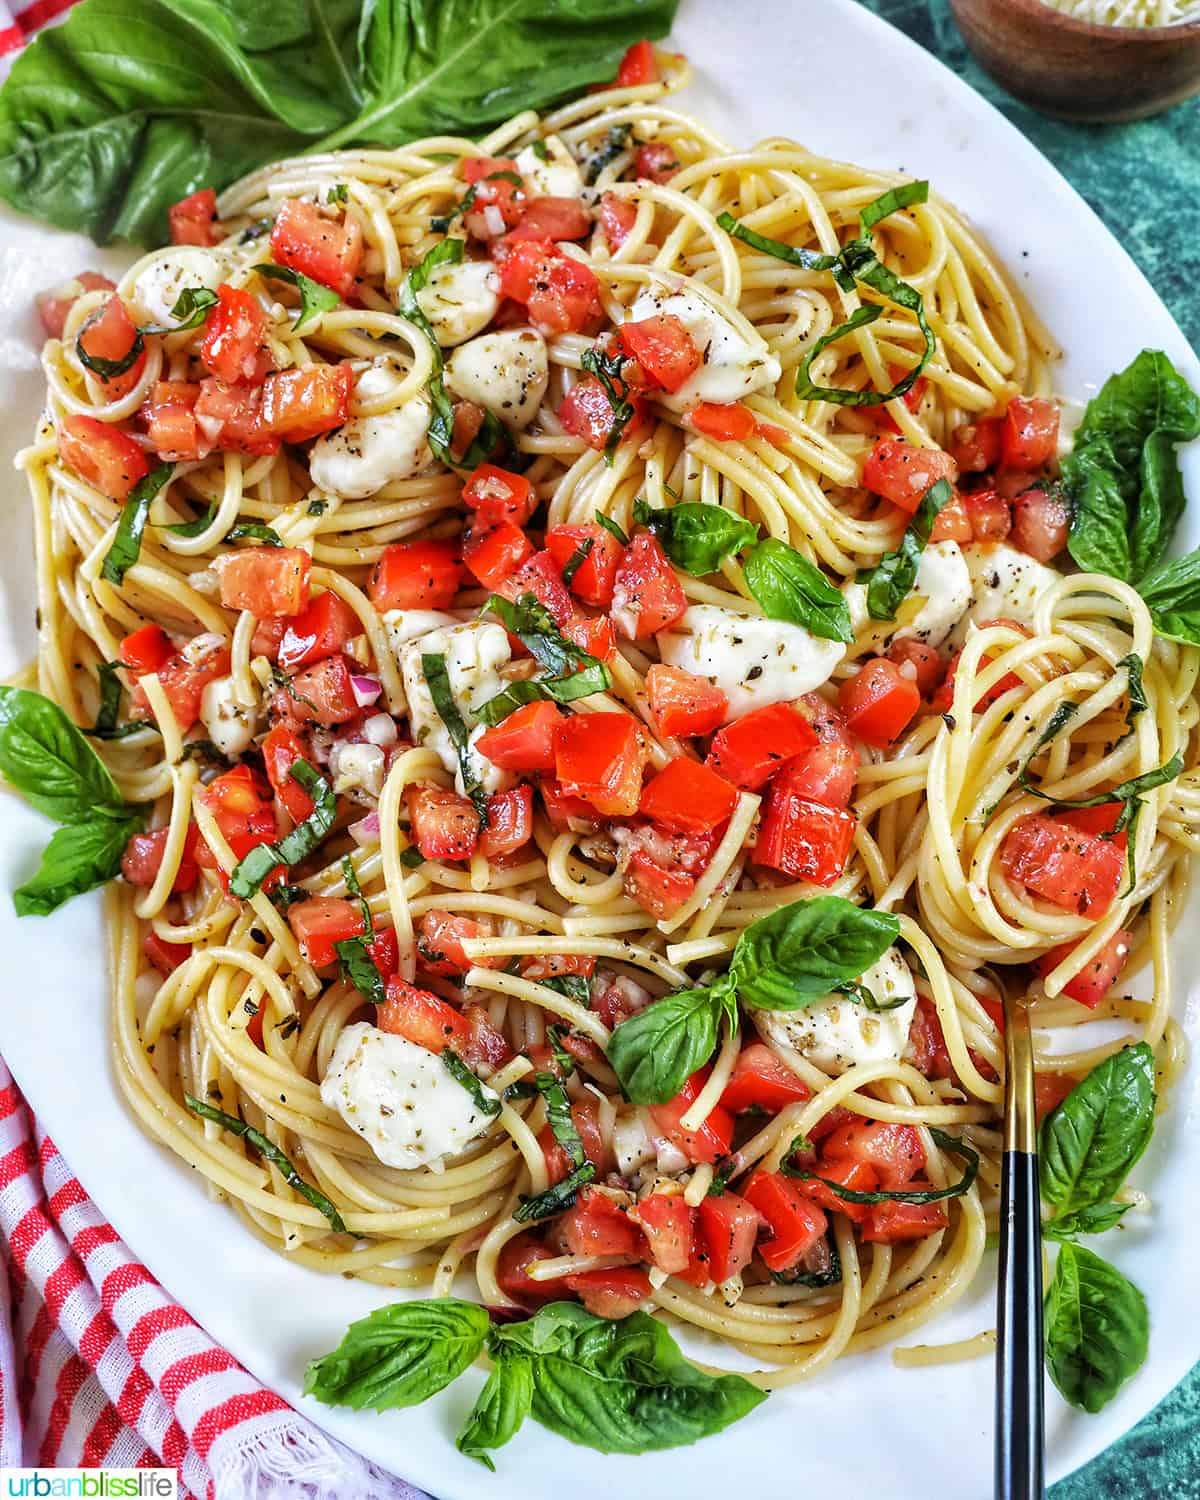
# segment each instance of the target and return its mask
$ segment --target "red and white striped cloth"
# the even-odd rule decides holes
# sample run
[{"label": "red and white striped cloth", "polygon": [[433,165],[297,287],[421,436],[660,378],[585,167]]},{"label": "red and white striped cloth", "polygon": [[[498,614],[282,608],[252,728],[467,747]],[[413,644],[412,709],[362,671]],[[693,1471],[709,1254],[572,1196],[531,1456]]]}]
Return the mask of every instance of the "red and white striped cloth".
[{"label": "red and white striped cloth", "polygon": [[32,0],[23,4],[18,0],[0,0],[0,77],[3,76],[15,55],[32,37],[38,30],[65,14],[77,0]]},{"label": "red and white striped cloth", "polygon": [[104,1219],[45,1132],[38,1127],[5,1065],[0,1060],[0,1228],[9,1274],[0,1277],[0,1470],[11,1467],[169,1467],[179,1471],[181,1495],[213,1500],[424,1500],[422,1493],[384,1473],[321,1432],[253,1378],[165,1292]]}]

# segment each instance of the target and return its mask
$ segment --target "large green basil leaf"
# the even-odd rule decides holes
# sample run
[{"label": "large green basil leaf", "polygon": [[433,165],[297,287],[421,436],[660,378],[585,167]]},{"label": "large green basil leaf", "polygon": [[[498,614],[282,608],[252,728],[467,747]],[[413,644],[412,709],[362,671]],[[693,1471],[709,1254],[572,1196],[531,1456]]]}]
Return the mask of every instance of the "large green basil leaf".
[{"label": "large green basil leaf", "polygon": [[707,1061],[716,1049],[719,1018],[732,1002],[732,993],[728,985],[687,989],[656,1001],[614,1028],[607,1050],[607,1059],[616,1073],[627,1098],[638,1104],[665,1103],[677,1095],[689,1076]]},{"label": "large green basil leaf", "polygon": [[533,1398],[533,1368],[530,1356],[517,1352],[506,1352],[498,1360],[456,1440],[456,1447],[466,1456],[476,1458],[492,1471],[495,1466],[487,1451],[503,1445],[514,1436],[530,1412]]},{"label": "large green basil leaf", "polygon": [[1146,1043],[1142,1042],[1111,1055],[1091,1071],[1043,1121],[1040,1148],[1041,1192],[1046,1201],[1064,1215],[1111,1200],[1150,1141],[1154,1125],[1155,1093],[1153,1052]]},{"label": "large green basil leaf", "polygon": [[1200,645],[1200,548],[1190,553],[1157,566],[1139,582],[1138,589],[1149,608],[1157,634],[1185,644]]},{"label": "large green basil leaf", "polygon": [[15,687],[0,686],[0,774],[38,810],[61,824],[74,824],[101,818],[126,819],[129,811],[104,763],[60,707],[39,693]]},{"label": "large green basil leaf", "polygon": [[724,561],[758,540],[758,526],[718,505],[699,502],[685,502],[666,508],[652,509],[637,501],[634,515],[653,531],[673,565],[694,576],[704,576],[716,572]]},{"label": "large green basil leaf", "polygon": [[815,636],[844,643],[853,642],[854,636],[848,606],[840,589],[834,586],[819,568],[791,546],[774,538],[768,538],[754,547],[747,557],[744,566],[746,581],[752,595],[770,617],[803,626]]},{"label": "large green basil leaf", "polygon": [[72,897],[101,885],[119,873],[123,854],[129,837],[143,826],[140,814],[124,819],[99,817],[93,822],[64,826],[56,830],[44,852],[37,874],[14,891],[13,900],[18,915],[47,915]]},{"label": "large green basil leaf", "polygon": [[894,914],[861,908],[835,895],[798,900],[749,925],[739,937],[729,971],[742,1002],[759,1008],[799,1009],[830,993],[840,985],[855,980],[897,940],[900,922]]},{"label": "large green basil leaf", "polygon": [[1045,1346],[1047,1367],[1056,1386],[1069,1403],[1092,1414],[1101,1410],[1144,1362],[1148,1346],[1148,1314],[1144,1296],[1128,1279],[1096,1254],[1069,1242],[1061,1247],[1045,1301]]}]

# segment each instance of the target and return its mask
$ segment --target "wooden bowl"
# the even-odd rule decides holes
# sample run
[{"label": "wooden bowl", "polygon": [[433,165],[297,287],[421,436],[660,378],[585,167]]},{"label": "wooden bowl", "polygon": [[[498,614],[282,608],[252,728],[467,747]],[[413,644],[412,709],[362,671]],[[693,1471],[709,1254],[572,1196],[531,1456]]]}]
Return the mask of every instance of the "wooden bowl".
[{"label": "wooden bowl", "polygon": [[1137,119],[1163,110],[1200,91],[1200,19],[1157,28],[1116,27],[1080,21],[1036,0],[950,0],[952,11],[966,42],[984,68],[1011,93],[1044,113],[1078,121],[1119,121]]}]

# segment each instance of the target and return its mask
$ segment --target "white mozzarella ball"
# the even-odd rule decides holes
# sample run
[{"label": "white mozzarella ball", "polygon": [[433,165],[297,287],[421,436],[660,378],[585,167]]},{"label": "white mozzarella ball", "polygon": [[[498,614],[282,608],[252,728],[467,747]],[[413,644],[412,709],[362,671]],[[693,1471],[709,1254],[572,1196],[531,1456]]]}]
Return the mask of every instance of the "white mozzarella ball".
[{"label": "white mozzarella ball", "polygon": [[429,323],[440,346],[447,348],[461,344],[482,331],[495,315],[499,305],[499,277],[491,261],[464,261],[460,263],[445,263],[435,268],[425,287],[416,294],[416,301]]},{"label": "white mozzarella ball", "polygon": [[455,395],[484,407],[508,427],[518,430],[528,427],[536,415],[546,392],[549,376],[549,362],[545,342],[535,330],[524,328],[484,334],[459,346],[448,359],[445,370],[445,384]]}]

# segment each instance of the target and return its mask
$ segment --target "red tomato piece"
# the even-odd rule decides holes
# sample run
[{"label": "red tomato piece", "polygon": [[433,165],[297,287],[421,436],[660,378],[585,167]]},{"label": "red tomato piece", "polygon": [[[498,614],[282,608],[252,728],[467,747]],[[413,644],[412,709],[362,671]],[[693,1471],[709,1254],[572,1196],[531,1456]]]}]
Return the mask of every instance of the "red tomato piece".
[{"label": "red tomato piece", "polygon": [[569,585],[571,592],[588,604],[606,609],[612,602],[617,567],[622,555],[621,543],[605,528],[593,522],[580,525],[567,525],[552,527],[545,533],[545,544],[559,569],[563,569],[586,542],[591,544],[584,560],[576,567]]},{"label": "red tomato piece", "polygon": [[1057,820],[1086,833],[1096,835],[1110,835],[1113,843],[1123,851],[1127,850],[1128,834],[1126,830],[1115,832],[1116,825],[1125,805],[1120,802],[1106,802],[1093,807],[1062,809],[1054,815]]},{"label": "red tomato piece", "polygon": [[[879,429],[894,433],[899,433],[899,427],[885,404],[866,408],[867,413]],[[923,376],[919,376],[902,398],[905,408],[914,413],[918,410],[928,386],[928,380]],[[888,370],[890,384],[889,388],[893,388],[910,372],[902,365],[889,365]]]},{"label": "red tomato piece", "polygon": [[[139,336],[138,329],[121,299],[114,295],[86,322],[77,339],[77,345],[92,361],[110,361],[118,365],[130,355]],[[92,368],[89,372],[103,384],[106,399],[116,400],[131,391],[141,378],[147,358],[144,348],[133,361],[130,367],[118,374],[105,375]]]},{"label": "red tomato piece", "polygon": [[636,534],[625,549],[616,572],[611,617],[618,631],[628,639],[643,639],[668,628],[678,620],[687,609],[687,598],[676,574],[656,537],[648,530]]},{"label": "red tomato piece", "polygon": [[843,873],[858,825],[857,817],[845,809],[825,806],[797,794],[783,777],[771,785],[752,857],[755,863],[782,871],[794,878],[822,886],[830,885]]},{"label": "red tomato piece", "polygon": [[525,1231],[506,1242],[499,1255],[497,1263],[497,1282],[505,1296],[512,1302],[526,1308],[535,1308],[547,1302],[562,1299],[566,1288],[564,1278],[551,1278],[536,1281],[527,1274],[527,1268],[538,1261],[555,1257],[553,1252],[530,1232]]},{"label": "red tomato piece", "polygon": [[677,757],[671,761],[645,785],[637,808],[641,814],[671,832],[705,831],[719,827],[727,821],[737,804],[737,792],[730,782],[715,771],[686,757]]},{"label": "red tomato piece", "polygon": [[313,897],[290,906],[287,911],[287,919],[303,954],[313,966],[319,968],[334,963],[337,957],[334,945],[338,942],[362,935],[365,929],[361,909],[357,903],[335,897]]},{"label": "red tomato piece", "polygon": [[429,785],[407,787],[406,792],[412,839],[426,860],[467,860],[475,853],[479,836],[479,819],[472,802],[448,789]]},{"label": "red tomato piece", "polygon": [[614,83],[610,86],[619,88],[640,86],[658,81],[660,76],[652,43],[648,40],[641,40],[630,45],[623,56]]},{"label": "red tomato piece", "polygon": [[544,549],[534,555],[494,591],[515,603],[525,594],[532,594],[547,610],[561,629],[565,629],[576,614],[575,606],[562,580],[560,571],[551,553]]},{"label": "red tomato piece", "polygon": [[170,974],[190,957],[193,951],[191,946],[169,943],[152,930],[145,935],[142,943],[143,951],[151,964],[165,976]]},{"label": "red tomato piece", "polygon": [[1011,543],[1016,547],[1044,563],[1050,562],[1066,548],[1070,521],[1070,512],[1067,503],[1059,494],[1035,488],[1023,492],[1015,497],[1012,507]]},{"label": "red tomato piece", "polygon": [[148,473],[149,467],[142,449],[121,429],[97,419],[83,415],[72,415],[65,418],[58,434],[59,453],[63,461],[87,483],[117,502],[124,502],[137,483]]},{"label": "red tomato piece", "polygon": [[945,676],[946,664],[936,649],[912,637],[905,637],[893,641],[887,652],[887,659],[895,665],[902,676],[914,682],[922,699],[931,698],[940,686]]},{"label": "red tomato piece", "polygon": [[212,374],[230,385],[242,380],[254,383],[261,381],[272,363],[264,345],[267,319],[258,300],[245,290],[223,284],[217,288],[218,304],[208,313],[200,353],[201,361]]},{"label": "red tomato piece", "polygon": [[548,818],[556,831],[596,832],[602,826],[595,809],[589,802],[566,792],[558,782],[550,777],[543,775],[540,779],[539,788]]},{"label": "red tomato piece", "polygon": [[861,1231],[862,1240],[871,1243],[893,1243],[926,1237],[949,1226],[948,1212],[942,1203],[918,1205],[900,1202],[888,1202],[870,1207]]},{"label": "red tomato piece", "polygon": [[964,506],[971,524],[973,540],[980,542],[992,542],[1004,540],[1012,529],[1013,513],[1011,502],[994,490],[990,489],[972,493],[963,497]]},{"label": "red tomato piece", "polygon": [[[865,1222],[871,1206],[845,1199],[837,1189],[816,1178],[798,1181],[797,1185],[801,1193],[826,1210],[839,1212],[857,1223]],[[821,1163],[818,1169],[820,1176],[841,1187],[856,1192],[870,1192],[878,1189],[878,1178],[873,1169],[865,1163],[852,1160],[839,1160],[829,1163]]]},{"label": "red tomato piece", "polygon": [[489,796],[487,802],[488,825],[479,833],[477,852],[490,859],[500,858],[522,848],[532,836],[533,802],[532,788],[526,784],[511,790]]},{"label": "red tomato piece", "polygon": [[[979,697],[974,706],[974,712],[982,712],[1006,693],[1022,685],[1020,677],[1014,672],[1008,672],[990,689]],[[940,713],[950,709],[953,699],[957,666],[961,655],[961,650],[950,661],[944,681],[933,699],[933,707]],[[1024,625],[1009,619],[1001,618],[996,620],[980,622],[980,629],[992,625],[1006,625],[1026,635],[1030,633]],[[991,662],[992,657],[985,652],[980,662],[980,670]]]},{"label": "red tomato piece", "polygon": [[801,1192],[799,1183],[778,1173],[755,1171],[742,1190],[743,1196],[763,1216],[771,1236],[758,1247],[760,1256],[769,1269],[781,1272],[793,1266],[825,1236],[828,1221],[822,1209]]},{"label": "red tomato piece", "polygon": [[730,441],[745,442],[754,434],[756,420],[750,409],[739,403],[719,404],[708,402],[702,402],[687,414],[687,423],[695,430],[717,441],[724,442]]},{"label": "red tomato piece", "polygon": [[314,803],[300,782],[291,776],[291,769],[298,761],[309,759],[308,747],[298,734],[284,724],[278,724],[267,735],[261,746],[266,772],[277,799],[295,823],[303,822],[314,810]]},{"label": "red tomato piece", "polygon": [[267,377],[262,386],[261,422],[267,433],[292,443],[300,443],[343,425],[349,418],[349,405],[354,383],[353,372],[347,363],[311,365],[280,371]]},{"label": "red tomato piece", "polygon": [[727,714],[728,702],[724,691],[706,679],[674,666],[656,663],[650,667],[646,677],[646,689],[652,715],[658,732],[663,736],[701,736],[712,732],[720,726]]},{"label": "red tomato piece", "polygon": [[35,304],[44,329],[48,338],[62,338],[68,315],[75,302],[86,292],[98,290],[115,290],[115,283],[98,272],[84,271],[70,280],[40,293],[35,296]]},{"label": "red tomato piece", "polygon": [[929,1079],[948,1079],[954,1076],[938,1012],[932,1000],[924,995],[918,995],[917,1003],[910,1026],[906,1055],[916,1069]]},{"label": "red tomato piece", "polygon": [[1009,831],[1001,848],[1001,863],[1006,875],[1050,903],[1095,919],[1103,915],[1115,897],[1120,884],[1125,858],[1113,841],[1090,835],[1052,816],[1039,814],[1020,819]]},{"label": "red tomato piece", "polygon": [[763,1043],[755,1042],[742,1048],[728,1083],[721,1097],[721,1105],[735,1114],[758,1108],[774,1116],[788,1104],[805,1100],[811,1096],[811,1089]]},{"label": "red tomato piece", "polygon": [[757,1208],[741,1195],[728,1191],[721,1194],[704,1198],[698,1206],[698,1227],[707,1250],[707,1270],[714,1281],[721,1282],[739,1274],[752,1258],[758,1233],[765,1223]]},{"label": "red tomato piece", "polygon": [[447,1046],[460,1053],[465,1051],[471,1039],[470,1021],[454,1007],[430,992],[417,988],[395,974],[387,980],[385,1002],[376,1009],[376,1024],[384,1031],[402,1036],[434,1053],[441,1053]]},{"label": "red tomato piece", "polygon": [[919,448],[898,437],[878,440],[866,461],[863,472],[863,486],[910,514],[915,512],[927,491],[942,478],[953,482],[957,473],[955,462],[949,454],[935,448]]},{"label": "red tomato piece", "polygon": [[650,1113],[656,1130],[667,1138],[693,1162],[714,1163],[729,1152],[732,1137],[733,1119],[728,1110],[718,1103],[697,1130],[687,1130],[680,1123],[707,1080],[710,1069],[705,1067],[692,1074],[679,1094],[665,1104],[650,1106]]},{"label": "red tomato piece", "polygon": [[311,558],[303,548],[260,546],[222,554],[214,564],[219,577],[221,602],[224,608],[249,611],[258,617],[298,616],[307,606]]},{"label": "red tomato piece", "polygon": [[342,223],[326,218],[315,204],[288,198],[283,203],[272,230],[270,244],[274,262],[304,274],[346,297],[353,293],[363,254],[363,236],[357,222],[348,218]]},{"label": "red tomato piece", "polygon": [[846,1160],[860,1162],[870,1167],[876,1174],[883,1191],[902,1191],[915,1175],[925,1167],[926,1159],[920,1136],[912,1126],[889,1122],[865,1120],[857,1116],[852,1122],[840,1126],[825,1139],[822,1149],[822,1158],[829,1161]]},{"label": "red tomato piece", "polygon": [[339,652],[354,638],[363,633],[363,626],[354,610],[334,591],[327,590],[312,598],[300,612],[288,620],[278,648],[277,658],[281,667],[289,672]]},{"label": "red tomato piece", "polygon": [[[614,409],[605,388],[595,376],[587,375],[578,380],[564,397],[558,408],[559,421],[567,434],[579,438],[588,446],[602,452],[608,443],[614,420]],[[622,442],[640,427],[645,419],[644,405],[637,396],[629,397],[634,414],[623,428],[621,438]]]},{"label": "red tomato piece", "polygon": [[447,539],[394,543],[387,546],[372,571],[366,591],[371,602],[380,613],[397,609],[442,610],[451,605],[460,587],[464,571],[458,544]]},{"label": "red tomato piece", "polygon": [[657,919],[663,920],[672,916],[691,898],[696,884],[694,876],[681,870],[665,867],[644,852],[636,852],[631,855],[624,874],[623,887],[626,894]]},{"label": "red tomato piece", "polygon": [[680,319],[673,315],[665,314],[622,324],[617,333],[618,342],[628,357],[635,359],[652,384],[669,392],[677,392],[703,363],[703,354]]},{"label": "red tomato piece", "polygon": [[1073,1075],[1038,1069],[1035,1075],[1035,1106],[1038,1123],[1067,1096],[1080,1080]]},{"label": "red tomato piece", "polygon": [[137,676],[159,671],[173,653],[173,647],[165,632],[156,624],[148,623],[122,639],[119,648],[119,661]]},{"label": "red tomato piece", "polygon": [[162,459],[180,461],[202,457],[214,446],[201,430],[196,420],[195,407],[201,389],[198,383],[157,381],[138,414],[146,425],[149,442]]},{"label": "red tomato piece", "polygon": [[651,1259],[658,1268],[672,1275],[686,1271],[692,1257],[695,1211],[686,1204],[682,1195],[655,1192],[639,1202],[634,1213],[648,1244]]},{"label": "red tomato piece", "polygon": [[566,794],[583,798],[598,812],[607,816],[631,816],[637,809],[648,752],[638,726],[631,717],[620,713],[577,713],[559,725],[555,748],[556,778]]},{"label": "red tomato piece", "polygon": [[582,201],[578,198],[547,195],[527,199],[521,207],[519,219],[508,235],[508,242],[512,243],[527,239],[543,242],[557,242],[578,240],[588,233],[592,220]]},{"label": "red tomato piece", "polygon": [[645,1247],[639,1226],[631,1220],[627,1212],[604,1191],[589,1184],[579,1188],[576,1204],[562,1216],[558,1226],[570,1253],[577,1256],[618,1255],[639,1259]]},{"label": "red tomato piece", "polygon": [[168,207],[168,224],[171,243],[177,245],[213,246],[219,242],[222,236],[216,220],[217,208],[215,189],[210,187],[199,189]]},{"label": "red tomato piece", "polygon": [[595,972],[596,960],[593,955],[571,954],[533,955],[521,960],[521,973],[523,977],[536,981],[568,975],[578,975],[589,977]]},{"label": "red tomato piece", "polygon": [[502,172],[518,173],[515,159],[505,157],[501,158],[469,156],[462,159],[461,170],[465,181],[470,185]]},{"label": "red tomato piece", "polygon": [[521,706],[493,728],[486,730],[476,743],[478,751],[500,768],[521,772],[553,771],[555,767],[555,741],[563,716],[553,703],[537,702]]},{"label": "red tomato piece", "polygon": [[847,807],[853,793],[859,765],[859,754],[850,737],[841,714],[816,694],[808,694],[797,701],[797,708],[803,705],[819,741],[816,745],[793,758],[777,773],[789,792],[828,807]]},{"label": "red tomato piece", "polygon": [[[1087,1007],[1094,1009],[1111,989],[1123,970],[1132,947],[1132,932],[1120,929],[1109,941],[1063,988],[1062,992]],[[1074,945],[1069,943],[1053,948],[1038,960],[1036,966],[1038,974],[1044,978],[1070,954]]]},{"label": "red tomato piece", "polygon": [[598,281],[588,266],[560,252],[551,240],[520,239],[513,243],[504,243],[505,257],[500,266],[500,289],[502,294],[526,305],[531,323],[546,335],[565,332],[582,332],[602,316]]},{"label": "red tomato piece", "polygon": [[214,434],[212,439],[223,449],[259,455],[278,452],[281,440],[264,426],[262,409],[263,387],[241,384],[228,386],[212,377],[201,381],[194,407],[196,422],[204,434]]},{"label": "red tomato piece", "polygon": [[[493,929],[465,915],[453,914],[440,909],[433,909],[423,914],[417,924],[416,947],[420,967],[428,973],[443,976],[462,975],[477,961],[468,958],[463,947],[463,941],[490,936]],[[504,960],[479,960],[484,967],[503,966]]]},{"label": "red tomato piece", "polygon": [[1005,470],[1034,472],[1049,464],[1057,455],[1060,414],[1057,404],[1046,399],[1014,397],[1010,402],[1005,414],[1002,435],[1001,465]]},{"label": "red tomato piece", "polygon": [[972,423],[962,424],[955,428],[951,436],[950,451],[960,471],[980,472],[996,467],[1001,455],[1004,418],[1000,417],[978,418]]},{"label": "red tomato piece", "polygon": [[333,655],[304,669],[291,678],[288,693],[291,708],[296,717],[326,726],[343,723],[359,714],[359,705],[352,686],[352,665],[344,655]]},{"label": "red tomato piece", "polygon": [[673,147],[664,142],[652,142],[641,145],[638,149],[634,161],[634,173],[637,178],[646,179],[660,184],[668,181],[680,167]]},{"label": "red tomato piece", "polygon": [[[121,860],[121,872],[127,882],[138,887],[151,887],[158,876],[170,830],[165,827],[149,833],[131,835]],[[194,888],[199,876],[195,855],[199,834],[195,825],[191,823],[187,831],[176,875],[171,887],[172,893],[182,893]]]},{"label": "red tomato piece", "polygon": [[574,616],[563,627],[564,635],[587,654],[604,661],[610,661],[616,650],[615,636],[611,621],[605,617],[588,618],[580,613]]},{"label": "red tomato piece", "polygon": [[807,719],[789,703],[777,703],[756,709],[719,731],[712,740],[706,764],[740,789],[753,791],[760,789],[787,761],[818,744],[817,733]]},{"label": "red tomato piece", "polygon": [[463,503],[470,509],[476,512],[478,523],[485,528],[506,520],[520,527],[529,521],[537,507],[538,497],[527,478],[489,463],[478,465],[469,477],[462,493]]},{"label": "red tomato piece", "polygon": [[493,591],[534,554],[534,547],[524,532],[512,522],[503,520],[483,531],[472,528],[465,536],[462,556],[466,566],[483,586]]},{"label": "red tomato piece", "polygon": [[637,207],[632,203],[607,190],[601,197],[600,223],[605,237],[611,250],[615,252],[621,247],[634,225],[637,215]]},{"label": "red tomato piece", "polygon": [[[157,674],[174,716],[181,730],[186,730],[199,716],[203,691],[208,683],[228,673],[230,664],[229,648],[221,642],[214,640],[205,643],[200,650],[190,644],[182,651],[173,655],[157,669]],[[136,713],[149,712],[149,703],[140,687],[135,686],[130,699]]]},{"label": "red tomato piece", "polygon": [[972,522],[968,513],[964,497],[956,494],[953,499],[946,503],[939,512],[931,528],[929,540],[934,543],[945,541],[954,541],[964,545],[974,540],[974,532]]},{"label": "red tomato piece", "polygon": [[[571,1114],[587,1160],[592,1162],[599,1172],[608,1171],[610,1166],[599,1122],[598,1104],[594,1096],[587,1096],[571,1104]],[[561,1181],[568,1175],[571,1165],[564,1150],[557,1143],[551,1126],[547,1123],[538,1134],[538,1141],[543,1151],[550,1183]],[[547,1045],[544,1058],[536,1057],[535,1064],[539,1070],[551,1072],[559,1077],[559,1067]],[[534,1058],[537,1049],[529,1048],[527,1053]]]},{"label": "red tomato piece", "polygon": [[865,662],[853,676],[843,681],[839,690],[839,703],[851,732],[875,747],[887,748],[899,737],[920,708],[921,693],[916,681],[907,676],[888,658],[874,658]]},{"label": "red tomato piece", "polygon": [[636,1268],[614,1267],[572,1274],[565,1278],[565,1286],[579,1295],[586,1309],[595,1316],[618,1321],[632,1314],[653,1292],[647,1272]]}]

